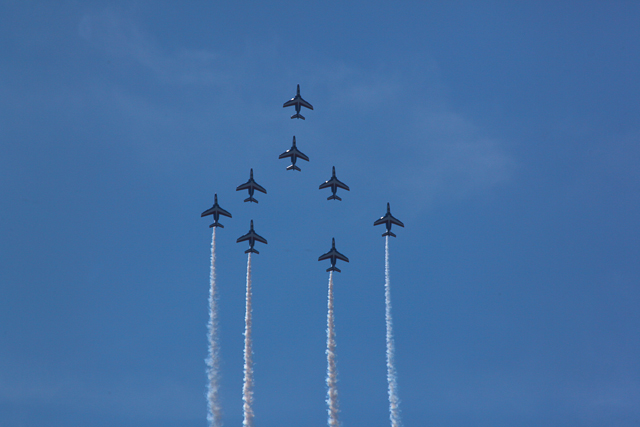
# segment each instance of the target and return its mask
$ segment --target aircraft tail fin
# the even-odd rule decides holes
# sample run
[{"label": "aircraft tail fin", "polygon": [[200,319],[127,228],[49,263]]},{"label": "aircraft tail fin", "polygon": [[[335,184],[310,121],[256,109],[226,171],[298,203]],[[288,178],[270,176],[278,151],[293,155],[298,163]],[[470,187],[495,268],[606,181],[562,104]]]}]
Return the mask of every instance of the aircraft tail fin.
[{"label": "aircraft tail fin", "polygon": [[334,195],[328,197],[327,200],[336,200],[341,201],[342,199],[338,196],[334,194]]},{"label": "aircraft tail fin", "polygon": [[305,119],[305,117],[298,113],[297,113],[293,115],[292,114],[291,119],[299,118],[298,119],[306,120]]},{"label": "aircraft tail fin", "polygon": [[251,248],[247,250],[246,249],[245,253],[254,253],[259,254],[259,252],[253,248]]},{"label": "aircraft tail fin", "polygon": [[333,271],[340,272],[342,271],[338,268],[334,266],[331,267],[326,270],[328,272]]},{"label": "aircraft tail fin", "polygon": [[258,203],[258,201],[254,198],[251,196],[250,197],[244,200],[244,202],[253,202]]},{"label": "aircraft tail fin", "polygon": [[396,235],[392,232],[390,231],[388,231],[382,234],[383,237],[388,236],[396,237]]},{"label": "aircraft tail fin", "polygon": [[291,165],[287,167],[286,170],[293,170],[300,171],[302,170],[298,167],[294,165]]},{"label": "aircraft tail fin", "polygon": [[224,228],[224,226],[218,222],[217,221],[215,222],[208,227],[210,228],[217,227]]}]

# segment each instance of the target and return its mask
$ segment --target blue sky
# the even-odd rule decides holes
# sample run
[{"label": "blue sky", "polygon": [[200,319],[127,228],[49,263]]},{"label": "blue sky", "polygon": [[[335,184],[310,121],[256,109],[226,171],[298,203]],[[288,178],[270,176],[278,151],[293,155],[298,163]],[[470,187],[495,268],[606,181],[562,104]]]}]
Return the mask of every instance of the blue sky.
[{"label": "blue sky", "polygon": [[[250,219],[269,242],[253,260],[256,426],[325,424],[325,348],[327,265],[316,262],[335,236],[338,249],[352,260],[335,279],[335,307],[341,419],[343,426],[389,425],[384,348],[384,240],[372,225],[390,201],[393,213],[407,225],[391,243],[391,281],[402,418],[405,426],[637,426],[640,422],[640,288],[640,160],[639,5],[634,2],[539,2],[527,5],[504,2],[406,2],[392,6],[379,2],[272,3],[135,1],[4,1],[0,6],[0,204],[3,216],[0,228],[0,424],[4,426],[206,426],[205,371],[210,229],[200,213],[211,206],[214,192],[232,215],[218,235],[218,271],[222,365],[222,402],[225,426],[241,425],[242,354],[246,257],[236,239],[248,231]],[[291,120],[281,104],[294,95],[296,83],[315,108],[304,122]],[[328,202],[317,186],[330,177],[332,165],[351,190],[340,202]],[[250,207],[234,188],[247,180],[250,167],[268,192]],[[311,161],[295,174],[277,156],[290,147],[293,134]]]}]

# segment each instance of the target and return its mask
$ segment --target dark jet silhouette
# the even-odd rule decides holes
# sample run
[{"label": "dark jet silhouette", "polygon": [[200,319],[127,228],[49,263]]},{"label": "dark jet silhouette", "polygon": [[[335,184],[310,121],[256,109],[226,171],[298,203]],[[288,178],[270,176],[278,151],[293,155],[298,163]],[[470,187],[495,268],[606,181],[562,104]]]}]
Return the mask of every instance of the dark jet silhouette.
[{"label": "dark jet silhouette", "polygon": [[259,203],[253,196],[255,189],[266,194],[268,192],[264,188],[255,182],[253,178],[253,168],[250,171],[250,176],[249,180],[245,183],[237,187],[235,191],[240,191],[248,189],[249,194],[249,198],[245,199],[244,202],[252,202]]},{"label": "dark jet silhouette", "polygon": [[291,148],[280,155],[278,159],[281,159],[290,157],[292,164],[285,169],[288,170],[294,170],[301,171],[300,167],[295,166],[296,160],[299,158],[306,161],[309,161],[309,158],[299,150],[296,146],[296,139],[293,135],[293,144]]},{"label": "dark jet silhouette", "polygon": [[333,271],[340,272],[342,271],[335,266],[337,260],[341,260],[349,263],[349,259],[345,256],[337,251],[335,247],[335,238],[332,238],[332,247],[330,251],[325,254],[320,256],[318,260],[319,261],[330,259],[331,267],[326,270],[328,272]]},{"label": "dark jet silhouette", "polygon": [[226,216],[230,218],[233,216],[229,212],[223,209],[218,205],[217,194],[214,194],[214,203],[212,207],[201,214],[201,218],[209,215],[213,215],[214,223],[209,226],[210,228],[215,227],[219,227],[224,228],[224,226],[218,222],[220,215]]},{"label": "dark jet silhouette", "polygon": [[334,199],[339,201],[343,200],[338,196],[336,194],[337,188],[341,188],[347,191],[350,191],[349,187],[345,184],[337,179],[335,171],[335,165],[332,169],[332,177],[319,186],[319,189],[329,188],[330,187],[333,194],[326,199],[330,200]]},{"label": "dark jet silhouette", "polygon": [[254,249],[254,245],[256,241],[262,243],[267,244],[267,240],[260,236],[254,231],[253,220],[251,220],[250,229],[248,233],[242,236],[237,239],[237,243],[249,240],[250,249],[246,250],[245,253],[250,253],[250,252],[258,254],[260,253]]},{"label": "dark jet silhouette", "polygon": [[296,114],[292,115],[291,118],[292,119],[296,118],[305,120],[305,117],[300,114],[301,107],[303,106],[309,109],[313,110],[313,106],[305,100],[301,98],[300,93],[300,86],[298,83],[297,88],[297,93],[295,97],[288,101],[283,104],[283,108],[291,106],[295,107]]},{"label": "dark jet silhouette", "polygon": [[404,224],[399,220],[392,216],[390,212],[390,205],[391,204],[387,203],[387,213],[382,217],[374,222],[374,226],[385,224],[387,231],[381,235],[384,236],[389,236],[396,237],[396,235],[390,231],[393,224],[395,224],[404,228]]}]

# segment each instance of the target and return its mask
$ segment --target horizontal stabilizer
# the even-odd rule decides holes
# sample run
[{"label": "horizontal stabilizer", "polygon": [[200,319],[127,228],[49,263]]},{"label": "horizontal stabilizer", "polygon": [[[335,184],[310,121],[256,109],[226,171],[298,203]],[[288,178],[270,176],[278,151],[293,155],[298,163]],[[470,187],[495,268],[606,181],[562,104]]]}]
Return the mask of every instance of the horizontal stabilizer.
[{"label": "horizontal stabilizer", "polygon": [[208,227],[210,228],[217,227],[224,228],[224,226],[218,222],[215,222]]},{"label": "horizontal stabilizer", "polygon": [[338,196],[336,195],[332,195],[327,198],[327,200],[330,200],[334,199],[339,201],[343,200]]},{"label": "horizontal stabilizer", "polygon": [[243,201],[246,202],[253,202],[258,203],[258,202],[255,198],[251,197],[248,198]]},{"label": "horizontal stabilizer", "polygon": [[306,120],[305,119],[305,117],[298,113],[293,115],[292,114],[291,119],[299,118],[298,119]]},{"label": "horizontal stabilizer", "polygon": [[291,165],[287,167],[286,170],[295,170],[300,171],[302,170],[298,167],[294,165]]},{"label": "horizontal stabilizer", "polygon": [[340,272],[342,271],[338,268],[334,266],[329,268],[325,271],[329,272],[332,271]]},{"label": "horizontal stabilizer", "polygon": [[245,253],[254,253],[259,254],[259,252],[253,248],[251,248],[247,250],[246,249]]},{"label": "horizontal stabilizer", "polygon": [[382,234],[383,237],[388,236],[396,237],[396,235],[392,232],[390,231],[388,231]]}]

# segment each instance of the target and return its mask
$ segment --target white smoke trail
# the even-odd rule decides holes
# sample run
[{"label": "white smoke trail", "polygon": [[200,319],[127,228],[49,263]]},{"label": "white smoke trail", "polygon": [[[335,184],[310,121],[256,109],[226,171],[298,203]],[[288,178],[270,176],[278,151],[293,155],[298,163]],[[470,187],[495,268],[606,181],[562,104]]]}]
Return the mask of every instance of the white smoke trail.
[{"label": "white smoke trail", "polygon": [[219,427],[222,425],[221,416],[221,409],[219,401],[219,352],[217,306],[216,284],[215,261],[215,253],[216,227],[213,228],[211,251],[210,290],[209,296],[210,314],[208,329],[208,339],[209,343],[208,356],[206,360],[208,381],[207,399],[208,405],[208,413],[207,417],[210,427]]},{"label": "white smoke trail", "polygon": [[387,351],[386,355],[387,363],[387,370],[388,390],[390,410],[390,415],[391,427],[400,427],[401,424],[399,410],[399,398],[397,392],[397,377],[394,358],[395,349],[393,333],[393,327],[391,311],[390,279],[389,258],[389,236],[386,236],[385,249],[385,304],[386,308],[385,312],[386,322],[386,341]]},{"label": "white smoke trail", "polygon": [[252,309],[251,304],[252,300],[251,279],[251,252],[248,255],[247,271],[246,294],[245,332],[244,361],[244,374],[243,397],[243,408],[244,414],[243,427],[252,427],[254,415],[252,407],[253,405],[253,381],[252,340],[251,336],[252,322]]},{"label": "white smoke trail", "polygon": [[333,302],[333,271],[331,271],[329,276],[328,295],[327,331],[327,348],[326,352],[327,356],[327,376],[326,383],[328,388],[326,401],[328,406],[328,423],[329,427],[338,427],[338,412],[337,371],[335,357],[335,350],[336,346],[334,325]]}]

